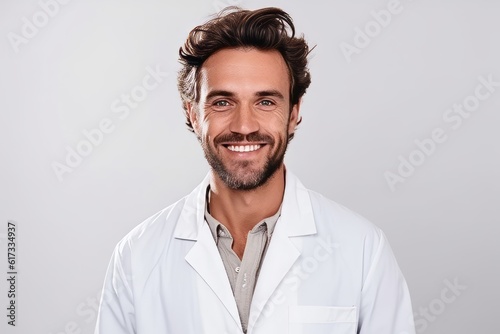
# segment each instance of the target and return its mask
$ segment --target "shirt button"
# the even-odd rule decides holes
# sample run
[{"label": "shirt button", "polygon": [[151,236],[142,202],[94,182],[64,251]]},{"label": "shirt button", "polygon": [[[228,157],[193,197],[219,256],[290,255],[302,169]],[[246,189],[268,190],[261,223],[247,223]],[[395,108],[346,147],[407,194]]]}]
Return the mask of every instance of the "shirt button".
[{"label": "shirt button", "polygon": [[240,271],[240,267],[236,267],[235,270],[238,274]]}]

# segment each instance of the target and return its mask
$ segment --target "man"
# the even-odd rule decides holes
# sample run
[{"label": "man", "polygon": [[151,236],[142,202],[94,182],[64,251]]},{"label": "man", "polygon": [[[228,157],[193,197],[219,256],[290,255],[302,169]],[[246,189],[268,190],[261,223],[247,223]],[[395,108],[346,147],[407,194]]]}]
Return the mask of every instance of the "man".
[{"label": "man", "polygon": [[307,61],[309,49],[303,38],[295,37],[294,25],[288,14],[277,8],[268,8],[252,11],[230,8],[192,31],[180,51],[182,68],[177,79],[188,125],[199,139],[210,168],[208,175],[190,195],[154,215],[135,228],[117,245],[107,274],[96,331],[102,334],[136,333],[145,334],[253,333],[258,334],[295,333],[406,334],[414,332],[410,299],[406,284],[383,233],[375,226],[341,206],[305,188],[283,163],[285,151],[298,123],[301,99],[310,83]]}]

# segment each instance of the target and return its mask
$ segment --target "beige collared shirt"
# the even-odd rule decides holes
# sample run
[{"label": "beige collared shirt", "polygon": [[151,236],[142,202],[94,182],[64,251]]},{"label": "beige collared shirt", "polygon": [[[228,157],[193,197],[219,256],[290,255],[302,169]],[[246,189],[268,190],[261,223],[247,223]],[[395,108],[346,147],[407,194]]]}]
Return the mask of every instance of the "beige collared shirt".
[{"label": "beige collared shirt", "polygon": [[281,208],[272,216],[264,219],[254,226],[248,235],[243,257],[241,261],[232,248],[233,239],[227,228],[210,215],[208,207],[208,201],[209,187],[207,190],[207,200],[205,206],[205,218],[208,223],[224,265],[236,302],[238,309],[243,330],[246,334],[248,324],[250,307],[256,282],[260,271],[261,265],[268,247],[275,225],[281,213]]}]

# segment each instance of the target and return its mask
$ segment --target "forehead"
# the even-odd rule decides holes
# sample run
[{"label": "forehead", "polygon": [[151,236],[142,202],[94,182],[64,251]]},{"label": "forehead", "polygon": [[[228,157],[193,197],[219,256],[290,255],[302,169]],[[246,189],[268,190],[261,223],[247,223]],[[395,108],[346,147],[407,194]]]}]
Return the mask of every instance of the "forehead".
[{"label": "forehead", "polygon": [[211,90],[225,90],[243,94],[272,89],[279,90],[282,94],[288,98],[290,83],[288,68],[281,54],[275,50],[260,50],[253,48],[247,49],[237,48],[219,50],[208,58],[201,67],[200,75],[201,93],[202,96]]}]

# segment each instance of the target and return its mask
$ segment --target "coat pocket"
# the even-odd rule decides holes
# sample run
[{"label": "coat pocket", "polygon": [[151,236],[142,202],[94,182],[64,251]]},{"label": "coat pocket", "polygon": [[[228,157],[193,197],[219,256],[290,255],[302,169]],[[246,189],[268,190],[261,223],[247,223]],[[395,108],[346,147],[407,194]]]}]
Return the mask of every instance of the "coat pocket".
[{"label": "coat pocket", "polygon": [[346,307],[328,306],[307,306],[295,305],[289,307],[289,334],[306,334],[310,333],[319,334],[325,333],[332,334],[356,334],[357,326],[357,310],[355,306]]}]

